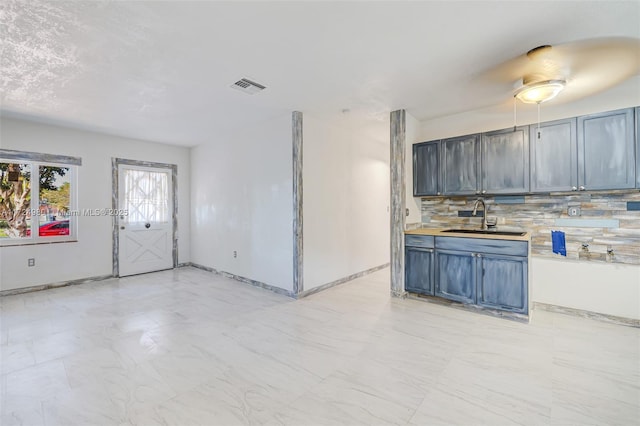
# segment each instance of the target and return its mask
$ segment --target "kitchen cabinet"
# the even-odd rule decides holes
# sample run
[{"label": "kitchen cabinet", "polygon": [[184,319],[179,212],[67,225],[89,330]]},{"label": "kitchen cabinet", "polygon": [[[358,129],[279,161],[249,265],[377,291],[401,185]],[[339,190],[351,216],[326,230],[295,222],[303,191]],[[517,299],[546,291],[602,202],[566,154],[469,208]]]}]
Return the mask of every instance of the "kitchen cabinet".
[{"label": "kitchen cabinet", "polygon": [[531,193],[549,192],[574,191],[578,189],[577,147],[577,121],[575,117],[570,119],[541,123],[539,128],[535,125],[531,125],[529,142],[530,146],[531,170]]},{"label": "kitchen cabinet", "polygon": [[425,248],[405,247],[405,290],[415,293],[430,295],[434,295],[434,249],[430,248]]},{"label": "kitchen cabinet", "polygon": [[434,295],[434,237],[428,236],[407,235],[405,238],[405,290],[410,292],[429,295]]},{"label": "kitchen cabinet", "polygon": [[432,141],[413,145],[413,180],[414,196],[423,196],[440,195],[440,169],[439,165],[440,145],[440,141]]},{"label": "kitchen cabinet", "polygon": [[637,183],[636,176],[636,150],[634,114],[633,108],[614,111],[578,117],[578,189],[584,190],[625,189],[635,187]]},{"label": "kitchen cabinet", "polygon": [[465,251],[449,250],[437,250],[436,255],[436,282],[435,295],[441,297],[463,303],[471,304],[475,304],[476,282],[475,253]]},{"label": "kitchen cabinet", "polygon": [[481,134],[462,136],[418,144],[413,146],[414,196],[466,196],[478,194],[494,195],[625,189],[640,188],[640,107],[631,108],[543,123],[489,132]]},{"label": "kitchen cabinet", "polygon": [[[528,314],[528,258],[529,250],[527,241],[450,237],[436,237],[435,241],[437,265],[436,274],[436,295],[455,300],[474,304],[483,307],[524,314]],[[467,297],[465,302],[455,293],[453,298],[445,292],[439,292],[438,286],[443,282],[443,273],[446,281],[454,281],[458,284],[451,285],[452,289],[465,288],[465,282],[473,286],[473,296]],[[441,252],[446,256],[454,255],[459,259],[458,264],[441,261]],[[449,270],[455,268],[460,271]],[[467,295],[471,294],[467,289]]]},{"label": "kitchen cabinet", "polygon": [[526,257],[489,254],[476,254],[477,279],[477,305],[485,307],[526,314],[528,310],[528,293],[527,288],[528,262]]},{"label": "kitchen cabinet", "polygon": [[482,194],[513,194],[529,192],[529,126],[523,126],[515,129],[511,128],[482,134],[481,150],[482,154]]},{"label": "kitchen cabinet", "polygon": [[480,135],[469,135],[460,137],[445,139],[441,141],[441,157],[442,193],[445,195],[469,195],[478,194],[480,189],[479,181],[480,171]]},{"label": "kitchen cabinet", "polygon": [[457,302],[521,314],[528,314],[529,299],[528,292],[528,260],[529,250],[528,241],[477,238],[405,235],[405,289],[410,292],[436,296]]}]

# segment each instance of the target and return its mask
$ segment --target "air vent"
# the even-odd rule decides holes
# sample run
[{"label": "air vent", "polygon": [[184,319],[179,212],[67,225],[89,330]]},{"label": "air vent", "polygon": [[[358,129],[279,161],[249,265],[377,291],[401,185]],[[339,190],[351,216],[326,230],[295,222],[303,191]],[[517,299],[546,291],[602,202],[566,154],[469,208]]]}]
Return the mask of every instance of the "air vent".
[{"label": "air vent", "polygon": [[251,95],[259,92],[265,89],[266,87],[260,84],[245,78],[244,78],[229,86],[238,90]]}]

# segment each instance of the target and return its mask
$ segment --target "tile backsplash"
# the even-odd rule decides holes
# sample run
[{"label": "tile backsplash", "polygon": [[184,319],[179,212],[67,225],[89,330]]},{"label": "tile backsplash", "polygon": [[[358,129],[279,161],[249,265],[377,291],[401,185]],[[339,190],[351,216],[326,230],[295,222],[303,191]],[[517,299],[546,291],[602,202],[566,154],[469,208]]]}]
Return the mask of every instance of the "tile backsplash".
[{"label": "tile backsplash", "polygon": [[[636,206],[640,201],[640,191],[626,192],[614,192],[604,193],[579,193],[534,195],[511,197],[484,197],[489,212],[488,217],[497,217],[498,229],[517,228],[531,232],[532,255],[553,258],[565,258],[552,253],[551,244],[551,231],[555,229],[566,233],[567,259],[586,261],[603,261],[630,264],[640,264],[640,211],[627,206]],[[478,228],[481,223],[482,217],[465,217],[466,213],[459,215],[459,211],[470,212],[477,197],[425,198],[421,199],[422,227],[431,228]],[[568,212],[569,207],[579,207],[580,215],[569,217]],[[589,256],[579,257],[583,244],[588,244]],[[607,255],[607,248],[613,249],[613,255]]]}]

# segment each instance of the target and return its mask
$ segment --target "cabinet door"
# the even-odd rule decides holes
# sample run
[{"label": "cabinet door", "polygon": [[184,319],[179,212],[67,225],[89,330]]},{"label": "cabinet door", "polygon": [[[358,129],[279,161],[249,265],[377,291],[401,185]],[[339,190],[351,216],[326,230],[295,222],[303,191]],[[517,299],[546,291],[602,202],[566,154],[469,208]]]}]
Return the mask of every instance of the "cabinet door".
[{"label": "cabinet door", "polygon": [[436,253],[436,285],[435,294],[440,297],[464,303],[475,303],[476,274],[475,263],[475,257],[471,252],[444,250],[438,250]]},{"label": "cabinet door", "polygon": [[478,305],[486,307],[526,314],[528,313],[528,264],[526,258],[513,256],[485,255],[478,255],[478,268],[477,287]]},{"label": "cabinet door", "polygon": [[425,248],[407,247],[405,249],[405,290],[416,293],[433,295],[434,279],[434,250]]},{"label": "cabinet door", "polygon": [[461,137],[446,139],[441,142],[442,190],[443,194],[460,195],[466,195],[479,193],[480,146],[479,141],[479,135],[470,135]]},{"label": "cabinet door", "polygon": [[439,195],[439,141],[432,141],[413,145],[413,174],[414,196],[418,196]]},{"label": "cabinet door", "polygon": [[529,130],[528,126],[508,129],[486,133],[482,135],[482,194],[509,194],[529,192]]},{"label": "cabinet door", "polygon": [[634,188],[636,184],[636,170],[634,128],[634,110],[630,109],[621,110],[587,116],[578,117],[578,184],[580,190],[597,190]]},{"label": "cabinet door", "polygon": [[577,178],[577,145],[576,118],[543,123],[539,127],[535,124],[530,126],[531,182],[531,192],[569,191],[578,189]]}]

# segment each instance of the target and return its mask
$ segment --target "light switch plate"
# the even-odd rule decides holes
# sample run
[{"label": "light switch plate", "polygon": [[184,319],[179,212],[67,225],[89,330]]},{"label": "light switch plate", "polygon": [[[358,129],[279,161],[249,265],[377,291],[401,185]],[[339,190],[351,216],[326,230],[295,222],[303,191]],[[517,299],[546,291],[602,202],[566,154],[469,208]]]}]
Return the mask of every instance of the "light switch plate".
[{"label": "light switch plate", "polygon": [[32,267],[35,266],[35,258],[29,258],[28,261],[28,267]]},{"label": "light switch plate", "polygon": [[579,216],[581,215],[581,211],[580,207],[576,206],[569,206],[568,209],[568,216]]}]

